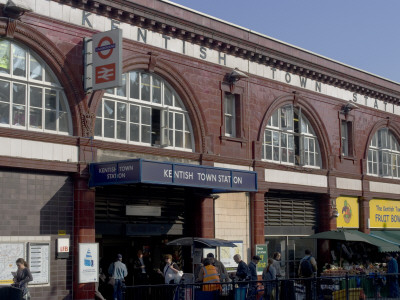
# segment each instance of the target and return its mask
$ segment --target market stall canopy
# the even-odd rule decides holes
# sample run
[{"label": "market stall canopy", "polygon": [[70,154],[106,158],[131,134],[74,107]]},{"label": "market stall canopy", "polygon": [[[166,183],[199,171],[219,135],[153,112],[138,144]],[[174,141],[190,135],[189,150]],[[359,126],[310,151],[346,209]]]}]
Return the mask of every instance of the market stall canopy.
[{"label": "market stall canopy", "polygon": [[185,238],[181,238],[168,242],[167,245],[171,245],[190,246],[194,245],[197,248],[205,248],[210,247],[208,248],[221,247],[237,247],[235,244],[229,241],[221,239],[204,238],[194,237],[183,237]]},{"label": "market stall canopy", "polygon": [[379,252],[396,252],[400,251],[399,244],[393,243],[389,241],[383,240],[371,235],[366,234],[357,230],[352,230],[340,229],[338,230],[321,232],[316,234],[304,238],[335,240],[353,242],[362,242],[367,243],[373,245],[377,247]]},{"label": "market stall canopy", "polygon": [[400,249],[399,245],[388,241],[383,240],[373,236],[373,235],[366,234],[357,230],[348,230],[354,234],[358,235],[368,240],[368,243],[373,245],[377,247],[379,252],[399,252],[400,250]]},{"label": "market stall canopy", "polygon": [[400,245],[400,233],[399,231],[377,230],[371,230],[371,231],[370,235],[374,237],[393,244]]},{"label": "market stall canopy", "polygon": [[303,238],[322,239],[332,240],[351,241],[356,241],[369,243],[368,242],[365,238],[346,230],[335,230],[333,231],[328,231],[322,232],[305,237]]}]

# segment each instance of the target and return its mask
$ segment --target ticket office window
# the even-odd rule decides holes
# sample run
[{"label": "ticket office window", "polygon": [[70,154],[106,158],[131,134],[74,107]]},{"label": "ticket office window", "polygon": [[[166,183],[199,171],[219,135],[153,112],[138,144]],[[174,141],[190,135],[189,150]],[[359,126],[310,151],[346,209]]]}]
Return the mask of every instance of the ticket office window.
[{"label": "ticket office window", "polygon": [[72,133],[71,118],[65,95],[62,87],[47,64],[28,48],[21,45],[5,39],[0,39],[0,127],[5,127],[35,131],[71,135]]}]

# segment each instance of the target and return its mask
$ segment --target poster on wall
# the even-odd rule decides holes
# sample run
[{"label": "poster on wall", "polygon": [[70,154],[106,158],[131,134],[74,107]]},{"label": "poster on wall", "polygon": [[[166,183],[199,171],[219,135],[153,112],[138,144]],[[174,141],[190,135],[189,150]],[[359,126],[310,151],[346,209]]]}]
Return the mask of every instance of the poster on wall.
[{"label": "poster on wall", "polygon": [[381,199],[373,199],[369,201],[370,215],[370,228],[388,228],[386,229],[400,228],[400,201],[393,201]]},{"label": "poster on wall", "polygon": [[257,255],[262,259],[258,262],[257,267],[257,274],[260,275],[261,275],[265,267],[267,266],[268,258],[267,244],[259,244],[257,245],[256,246],[256,251],[255,255]]},{"label": "poster on wall", "polygon": [[91,283],[98,282],[99,268],[98,243],[79,243],[79,283]]},{"label": "poster on wall", "polygon": [[49,251],[50,247],[49,243],[29,243],[28,248],[28,253],[30,270],[33,278],[33,281],[29,283],[30,285],[37,284],[49,284],[49,275],[50,271],[49,267],[50,261]]},{"label": "poster on wall", "polygon": [[0,285],[8,285],[13,283],[13,276],[11,272],[17,272],[16,260],[19,258],[26,258],[25,253],[25,243],[0,243]]},{"label": "poster on wall", "polygon": [[359,228],[359,206],[357,197],[338,197],[336,200],[336,205],[339,215],[337,218],[337,228]]},{"label": "poster on wall", "polygon": [[219,250],[219,258],[222,263],[223,263],[227,270],[228,271],[236,271],[237,267],[237,263],[234,261],[233,256],[237,254],[239,254],[242,258],[242,259],[246,260],[243,256],[243,241],[231,241],[237,246],[235,247],[220,247]]}]

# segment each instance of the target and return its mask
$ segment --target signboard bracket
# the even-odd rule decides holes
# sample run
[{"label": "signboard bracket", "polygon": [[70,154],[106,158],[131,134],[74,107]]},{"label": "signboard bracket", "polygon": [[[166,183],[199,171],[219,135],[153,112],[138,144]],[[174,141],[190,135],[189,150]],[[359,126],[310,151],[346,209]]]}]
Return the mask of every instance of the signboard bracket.
[{"label": "signboard bracket", "polygon": [[83,48],[84,70],[83,81],[85,94],[90,94],[93,90],[93,82],[92,78],[93,68],[93,63],[92,42],[92,38],[85,37],[83,42],[84,46]]}]

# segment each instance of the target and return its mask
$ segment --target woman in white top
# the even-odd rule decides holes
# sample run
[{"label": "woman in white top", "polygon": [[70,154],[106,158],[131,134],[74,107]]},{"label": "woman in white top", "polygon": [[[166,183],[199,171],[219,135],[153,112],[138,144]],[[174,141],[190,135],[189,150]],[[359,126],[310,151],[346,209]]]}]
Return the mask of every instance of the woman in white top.
[{"label": "woman in white top", "polygon": [[168,254],[167,253],[164,257],[165,262],[166,264],[162,273],[159,271],[164,277],[165,279],[165,284],[175,283],[174,282],[175,276],[179,271],[179,269],[176,263],[172,263],[172,255]]}]

